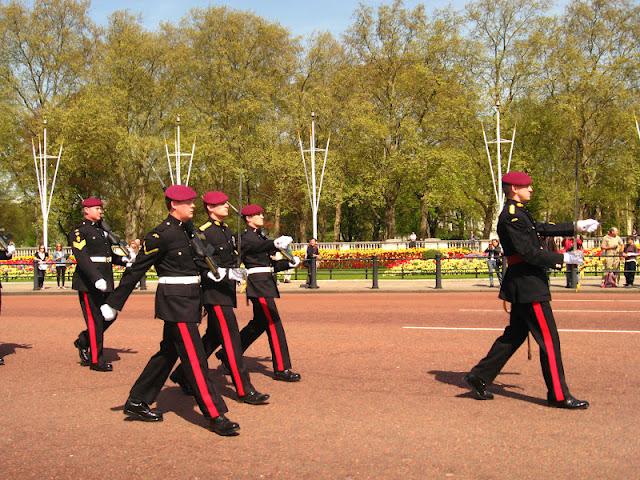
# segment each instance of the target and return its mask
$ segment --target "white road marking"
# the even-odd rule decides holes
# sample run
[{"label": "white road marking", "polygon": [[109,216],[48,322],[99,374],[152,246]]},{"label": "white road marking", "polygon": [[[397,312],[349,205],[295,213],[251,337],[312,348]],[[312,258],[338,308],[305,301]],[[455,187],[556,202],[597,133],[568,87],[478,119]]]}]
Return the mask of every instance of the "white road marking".
[{"label": "white road marking", "polygon": [[556,298],[552,300],[552,303],[563,302],[635,302],[640,303],[640,299],[583,299],[568,299]]},{"label": "white road marking", "polygon": [[[477,327],[451,327],[429,326],[403,326],[402,329],[427,330],[463,331],[497,331],[502,332],[505,328]],[[588,333],[629,333],[633,334],[636,333],[640,334],[640,330],[612,330],[590,329],[558,329],[559,332]]]},{"label": "white road marking", "polygon": [[[553,313],[635,313],[640,314],[640,309],[634,310],[604,310],[582,309],[553,309]],[[484,312],[498,312],[505,313],[504,309],[459,309],[458,312],[477,312],[475,313]]]}]

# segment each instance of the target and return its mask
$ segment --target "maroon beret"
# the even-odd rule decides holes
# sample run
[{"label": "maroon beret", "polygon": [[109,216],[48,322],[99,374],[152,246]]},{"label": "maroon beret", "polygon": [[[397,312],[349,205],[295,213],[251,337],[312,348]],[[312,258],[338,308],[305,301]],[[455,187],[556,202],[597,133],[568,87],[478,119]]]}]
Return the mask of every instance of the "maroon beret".
[{"label": "maroon beret", "polygon": [[212,205],[225,204],[228,200],[228,196],[224,192],[220,191],[210,191],[205,193],[202,197],[202,199],[205,204]]},{"label": "maroon beret", "polygon": [[197,195],[196,191],[189,187],[184,185],[172,185],[165,190],[165,197],[170,200],[177,201],[185,201],[195,199]]},{"label": "maroon beret", "polygon": [[250,204],[245,206],[244,206],[241,211],[241,215],[244,216],[251,216],[259,214],[264,212],[264,210],[260,205],[254,204]]},{"label": "maroon beret", "polygon": [[97,197],[91,197],[85,198],[82,202],[82,207],[92,207],[103,206],[103,203],[101,199]]},{"label": "maroon beret", "polygon": [[522,186],[527,186],[532,184],[532,179],[527,173],[519,171],[512,171],[502,176],[502,183],[504,184]]}]

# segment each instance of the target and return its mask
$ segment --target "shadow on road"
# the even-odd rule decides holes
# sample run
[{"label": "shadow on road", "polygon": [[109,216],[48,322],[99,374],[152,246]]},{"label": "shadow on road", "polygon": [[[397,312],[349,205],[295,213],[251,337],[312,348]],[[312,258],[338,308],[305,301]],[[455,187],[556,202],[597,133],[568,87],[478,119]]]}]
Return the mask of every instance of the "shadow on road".
[{"label": "shadow on road", "polygon": [[115,362],[121,360],[120,354],[135,354],[139,352],[130,348],[114,348],[104,347],[103,352],[104,360],[107,362]]},{"label": "shadow on road", "polygon": [[[542,399],[534,397],[514,391],[514,389],[523,389],[515,384],[510,384],[499,382],[495,382],[487,389],[495,394],[514,399],[545,406],[547,405],[546,399]],[[464,376],[469,372],[442,371],[438,370],[432,370],[426,373],[433,375],[436,381],[465,389],[467,392],[456,395],[459,398],[473,398],[468,386],[464,380]],[[510,375],[520,375],[520,373],[514,372],[502,372],[499,377]]]},{"label": "shadow on road", "polygon": [[0,346],[0,358],[10,355],[15,354],[17,349],[30,349],[34,347],[30,344],[5,343],[1,343]]}]

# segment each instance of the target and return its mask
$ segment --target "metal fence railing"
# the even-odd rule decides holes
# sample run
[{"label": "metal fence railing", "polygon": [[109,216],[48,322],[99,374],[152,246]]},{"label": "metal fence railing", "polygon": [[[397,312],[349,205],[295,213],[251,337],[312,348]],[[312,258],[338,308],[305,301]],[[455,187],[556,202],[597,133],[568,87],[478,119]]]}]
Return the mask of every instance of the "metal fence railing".
[{"label": "metal fence railing", "polygon": [[[317,288],[317,280],[361,279],[370,280],[374,289],[379,287],[379,279],[434,279],[435,288],[442,288],[443,279],[468,278],[488,278],[490,274],[502,273],[506,262],[500,261],[495,269],[491,271],[485,255],[471,255],[452,257],[436,253],[433,258],[423,259],[418,256],[414,258],[373,255],[369,257],[346,257],[304,261],[305,267],[279,273],[281,278],[288,274],[295,280],[305,280],[308,288]],[[0,279],[4,282],[33,280],[35,287],[38,269],[36,261],[0,261]],[[580,269],[582,276],[600,277],[607,271],[600,261],[586,262]],[[624,269],[624,259],[616,255],[589,255],[584,259],[620,258],[620,266],[614,270],[618,275],[636,271]],[[56,263],[47,261],[47,268],[44,272],[45,280],[56,280]],[[65,280],[70,282],[76,267],[75,261],[67,261],[64,272]],[[124,272],[125,268],[114,264],[114,277],[117,281]],[[551,269],[548,273],[553,277],[566,275],[566,268],[561,271]],[[146,276],[150,281],[158,277],[152,268]]]}]

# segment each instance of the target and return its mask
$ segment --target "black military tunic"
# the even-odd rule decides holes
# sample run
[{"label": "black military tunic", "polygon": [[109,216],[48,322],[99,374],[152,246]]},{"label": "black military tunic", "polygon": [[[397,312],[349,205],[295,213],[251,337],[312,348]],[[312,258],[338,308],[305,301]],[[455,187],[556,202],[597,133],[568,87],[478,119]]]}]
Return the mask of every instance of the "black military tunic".
[{"label": "black military tunic", "polygon": [[506,328],[502,336],[496,340],[486,357],[470,371],[488,384],[492,382],[509,359],[524,341],[530,331],[540,347],[540,360],[550,400],[562,401],[571,395],[565,381],[557,329],[549,301],[551,298],[545,268],[561,269],[564,255],[542,249],[540,237],[574,235],[574,223],[553,224],[536,222],[523,204],[513,200],[507,200],[504,208],[499,217],[497,230],[508,264],[500,290],[500,298],[511,303],[510,324]]},{"label": "black military tunic", "polygon": [[159,279],[155,300],[155,317],[165,321],[160,349],[150,360],[140,376],[131,389],[129,399],[150,404],[154,402],[178,358],[182,361],[187,379],[193,388],[197,402],[205,417],[214,418],[228,411],[224,401],[216,391],[208,375],[207,361],[198,330],[198,325],[201,319],[201,305],[200,276],[205,267],[201,260],[195,257],[191,244],[192,228],[170,215],[145,237],[143,245],[132,266],[124,274],[118,287],[109,297],[107,303],[117,310],[121,310],[135,286],[151,266],[155,266]]},{"label": "black military tunic", "polygon": [[[73,275],[72,288],[78,292],[81,307],[87,328],[79,334],[76,343],[77,348],[89,349],[90,355],[90,364],[95,365],[100,365],[104,363],[103,354],[103,343],[104,333],[115,321],[105,321],[99,308],[105,301],[110,292],[114,291],[114,283],[112,263],[123,265],[122,257],[115,255],[112,251],[112,245],[99,222],[93,222],[85,219],[70,232],[68,240],[77,264]],[[95,282],[101,279],[106,282],[106,289],[103,293],[95,287]]]},{"label": "black military tunic", "polygon": [[[279,372],[291,369],[291,364],[286,337],[275,301],[280,296],[276,282],[275,273],[290,269],[288,260],[273,261],[271,257],[277,251],[273,240],[267,238],[262,231],[258,229],[248,228],[241,237],[241,251],[242,261],[248,272],[247,287],[246,294],[253,304],[253,318],[241,331],[242,350],[244,351],[266,330],[269,340],[274,371]],[[273,271],[253,273],[255,268],[269,268]]]},{"label": "black military tunic", "polygon": [[[208,328],[202,339],[207,359],[221,344],[227,353],[227,362],[237,393],[241,397],[255,390],[250,381],[249,374],[244,363],[242,345],[237,321],[234,310],[237,304],[236,289],[236,281],[225,276],[223,280],[216,282],[211,280],[206,274],[202,276],[203,299],[208,316]],[[203,225],[199,229],[205,237],[205,242],[209,247],[212,257],[218,266],[227,269],[238,267],[238,256],[236,248],[234,235],[225,223],[211,218]],[[173,380],[180,383],[184,383],[184,372],[181,364],[171,376]]]}]

